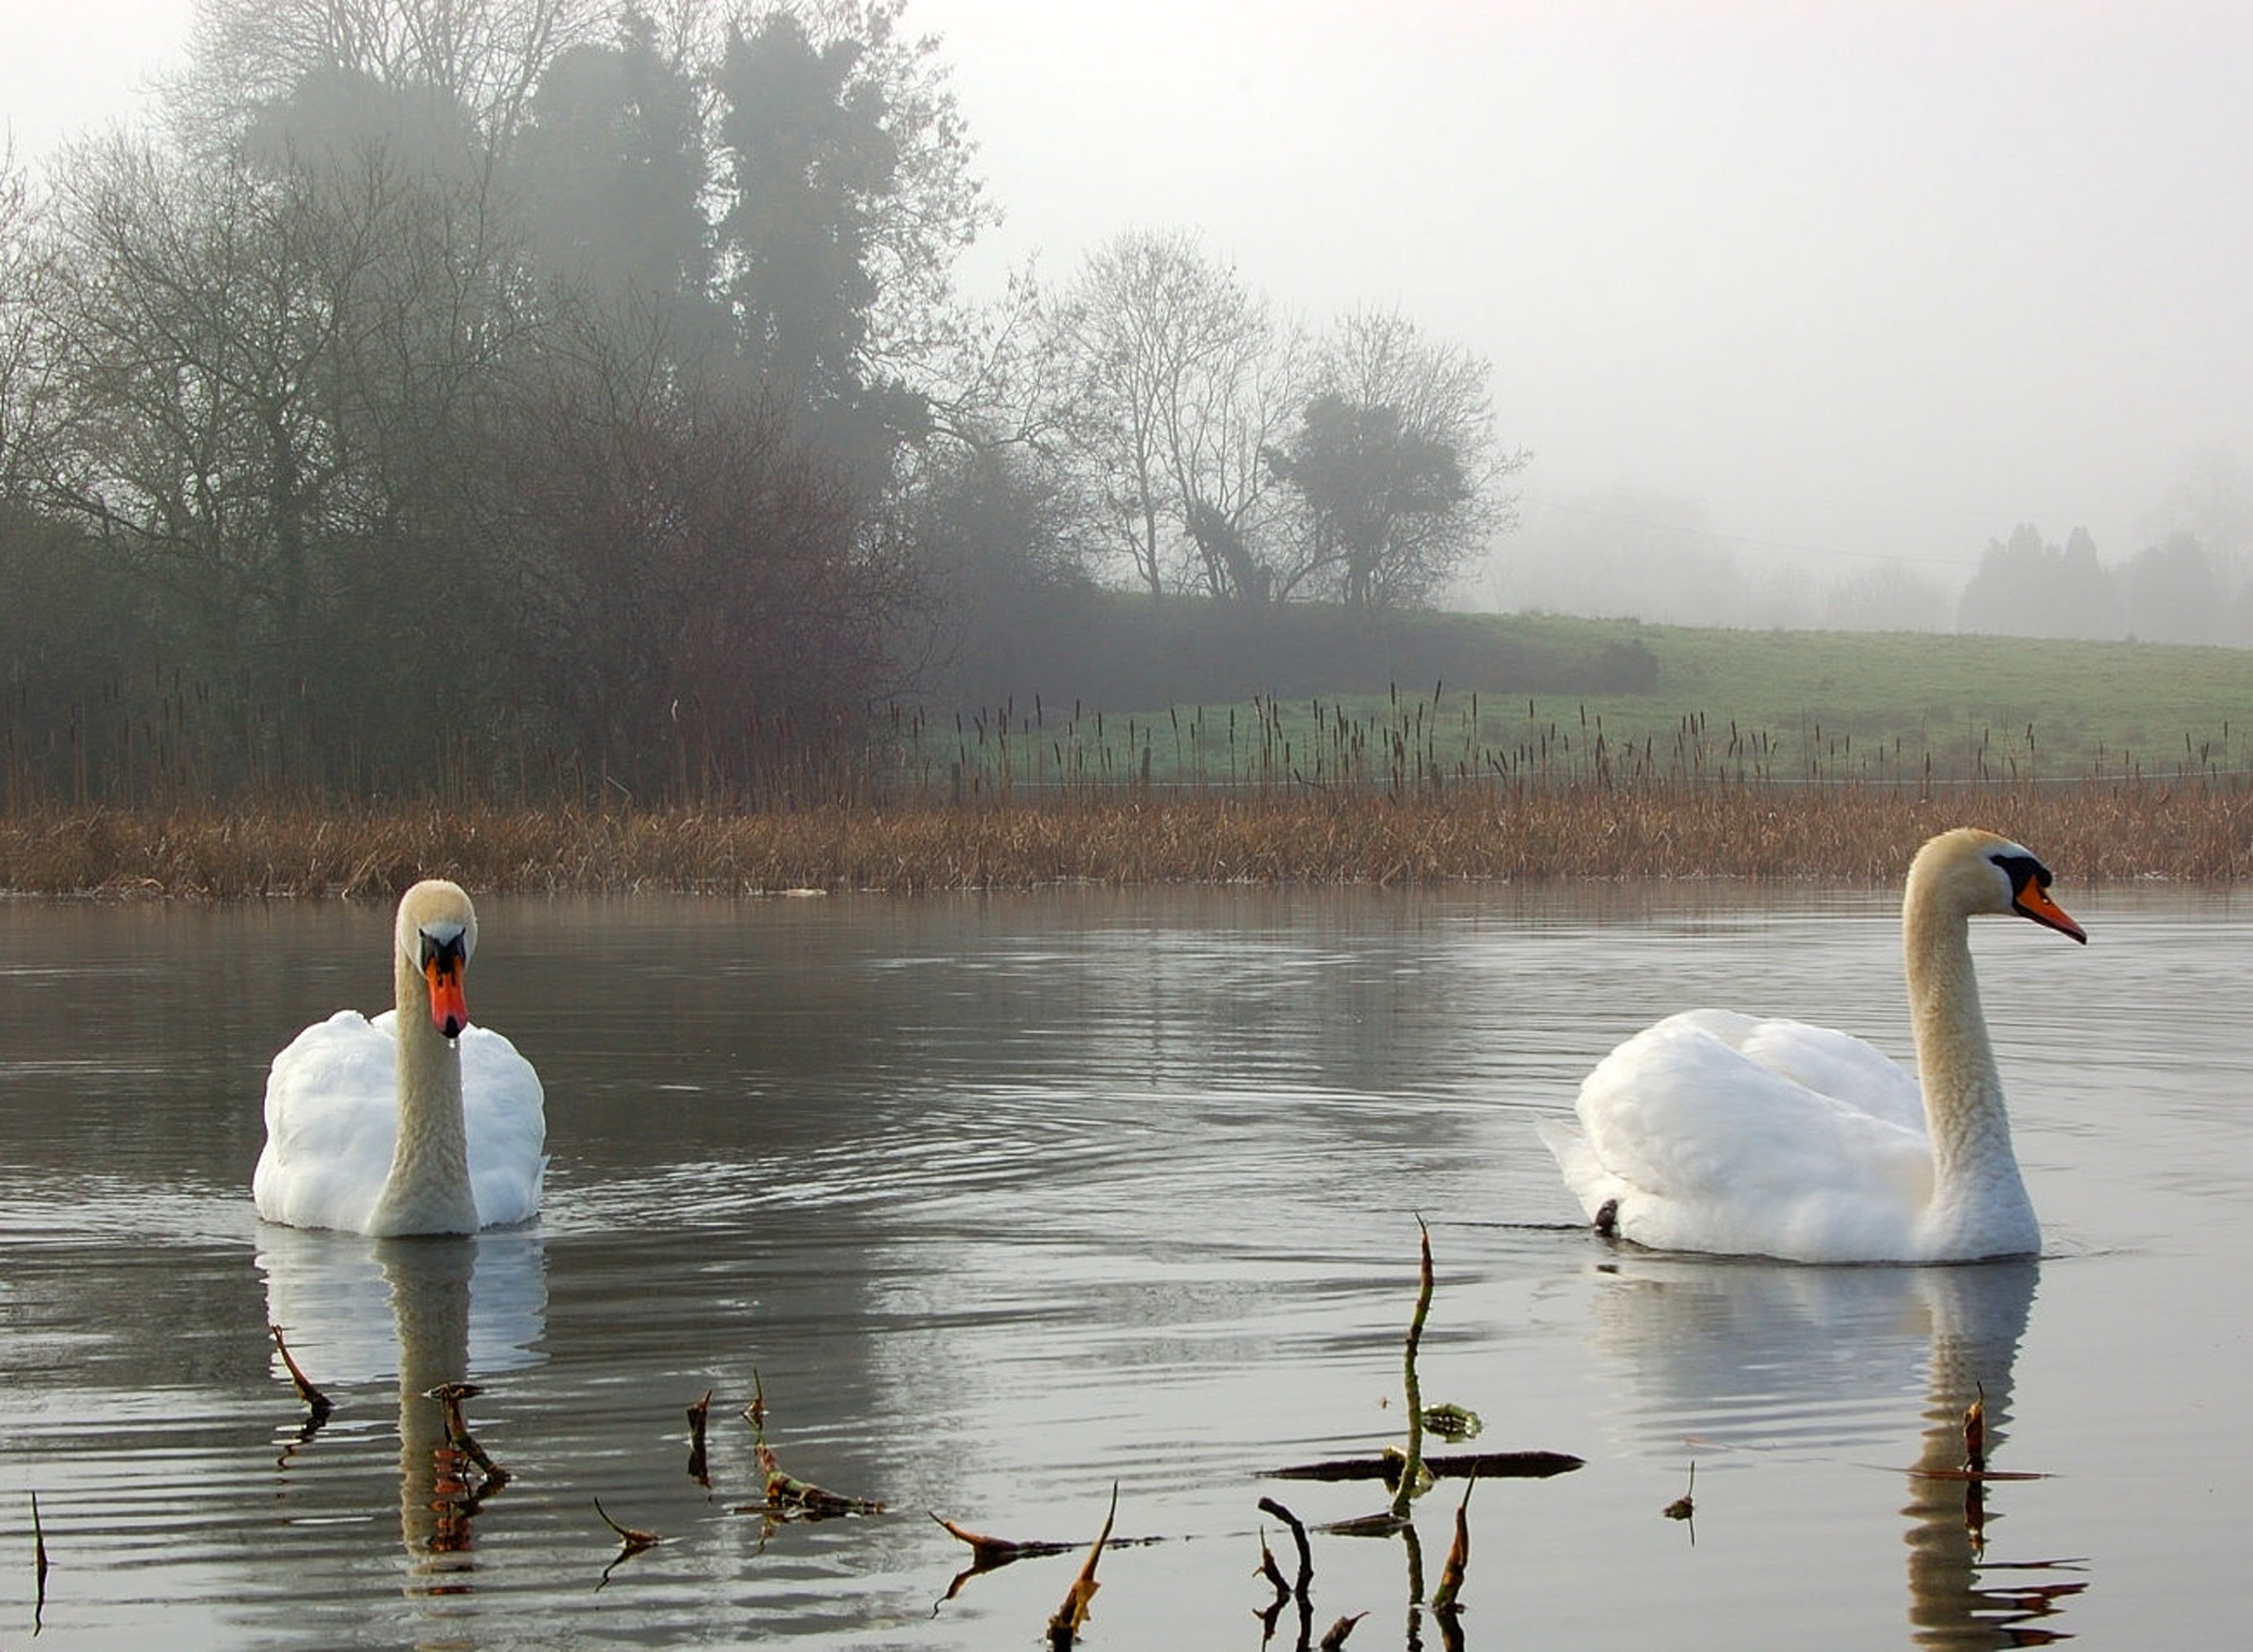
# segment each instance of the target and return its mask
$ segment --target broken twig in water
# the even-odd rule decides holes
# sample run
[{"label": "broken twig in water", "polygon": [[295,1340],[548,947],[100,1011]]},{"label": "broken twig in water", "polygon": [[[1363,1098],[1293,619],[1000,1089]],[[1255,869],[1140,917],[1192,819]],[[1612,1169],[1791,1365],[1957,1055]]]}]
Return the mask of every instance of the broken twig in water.
[{"label": "broken twig in water", "polygon": [[1290,1585],[1284,1577],[1267,1542],[1263,1526],[1260,1532],[1260,1563],[1253,1573],[1269,1583],[1275,1592],[1278,1604],[1289,1598],[1292,1593]]},{"label": "broken twig in water", "polygon": [[1354,1628],[1368,1614],[1364,1612],[1340,1617],[1323,1635],[1319,1644],[1322,1652],[1336,1652],[1345,1646],[1347,1639]]},{"label": "broken twig in water", "polygon": [[971,1530],[929,1510],[931,1520],[970,1548],[976,1570],[990,1570],[1022,1558],[1052,1556],[1076,1550],[1077,1543],[1039,1540],[1015,1540],[994,1537]]},{"label": "broken twig in water", "polygon": [[662,1537],[656,1532],[624,1525],[610,1516],[597,1497],[592,1500],[598,1516],[620,1540],[620,1550],[603,1568],[596,1587],[597,1592],[606,1586],[613,1572],[627,1559],[662,1543]]},{"label": "broken twig in water", "polygon": [[1466,1485],[1454,1516],[1453,1540],[1442,1568],[1441,1576],[1432,1600],[1433,1612],[1444,1618],[1458,1612],[1461,1588],[1466,1578],[1469,1549],[1469,1533],[1467,1513],[1468,1501],[1476,1482],[1475,1478]]},{"label": "broken twig in water", "polygon": [[269,1324],[269,1334],[301,1401],[308,1407],[312,1425],[316,1426],[326,1419],[332,1411],[332,1402],[310,1382],[295,1359],[287,1344],[282,1328],[277,1324]]},{"label": "broken twig in water", "polygon": [[466,1382],[448,1382],[426,1391],[426,1397],[436,1401],[442,1407],[450,1444],[476,1464],[485,1477],[490,1488],[506,1484],[509,1478],[508,1471],[493,1461],[467,1428],[461,1403],[485,1391],[479,1385]]},{"label": "broken twig in water", "polygon": [[1310,1544],[1304,1524],[1288,1508],[1271,1497],[1263,1496],[1259,1500],[1258,1508],[1282,1521],[1292,1532],[1297,1550],[1299,1568],[1293,1593],[1302,1602],[1308,1600],[1313,1572]]},{"label": "broken twig in water", "polygon": [[1287,1588],[1262,1533],[1262,1575],[1266,1576],[1277,1593],[1268,1607],[1254,1611],[1263,1625],[1263,1646],[1273,1637],[1282,1607],[1287,1600],[1295,1600],[1298,1622],[1297,1646],[1304,1649],[1312,1639],[1312,1616],[1311,1587],[1313,1570],[1310,1544],[1304,1524],[1292,1510],[1270,1496],[1259,1499],[1258,1509],[1280,1519],[1292,1532],[1297,1551],[1298,1570],[1295,1583]]},{"label": "broken twig in water", "polygon": [[879,1514],[885,1510],[883,1502],[844,1495],[798,1478],[783,1470],[773,1450],[762,1440],[756,1445],[756,1454],[764,1477],[764,1503],[741,1506],[737,1512],[759,1512],[816,1519],[851,1515]]},{"label": "broken twig in water", "polygon": [[766,1414],[763,1384],[755,1371],[755,1396],[743,1413],[754,1430],[756,1457],[764,1479],[764,1502],[736,1506],[734,1513],[761,1513],[781,1517],[820,1518],[882,1513],[886,1506],[880,1501],[843,1495],[794,1476],[782,1469],[778,1456],[764,1439],[764,1429]]},{"label": "broken twig in water", "polygon": [[592,1500],[596,1511],[603,1523],[620,1540],[626,1553],[634,1553],[659,1544],[663,1540],[660,1535],[652,1531],[624,1525],[609,1515],[597,1496]]},{"label": "broken twig in water", "polygon": [[[1050,1557],[1077,1551],[1078,1543],[1048,1540],[1016,1540],[999,1538],[972,1530],[929,1510],[930,1517],[949,1534],[970,1548],[971,1564],[952,1579],[941,1601],[952,1600],[972,1578],[1023,1559]],[[1164,1540],[1157,1537],[1107,1537],[1106,1546],[1118,1548],[1148,1546]]]},{"label": "broken twig in water", "polygon": [[1054,1652],[1068,1652],[1090,1614],[1092,1599],[1099,1586],[1095,1575],[1098,1563],[1109,1541],[1115,1518],[1119,1487],[1114,1480],[1106,1520],[1064,1600],[1048,1624],[1049,1642]]},{"label": "broken twig in water", "polygon": [[707,1454],[707,1427],[712,1391],[708,1388],[699,1399],[687,1407],[686,1412],[690,1432],[690,1452],[687,1467],[688,1476],[708,1489],[709,1481]]},{"label": "broken twig in water", "polygon": [[1414,1499],[1421,1494],[1430,1481],[1423,1463],[1422,1439],[1424,1418],[1416,1357],[1433,1291],[1433,1270],[1428,1229],[1419,1214],[1419,1284],[1415,1309],[1405,1341],[1404,1364],[1405,1398],[1408,1415],[1405,1461],[1396,1486],[1390,1512],[1396,1520],[1406,1520]]},{"label": "broken twig in water", "polygon": [[30,1493],[31,1509],[34,1536],[35,1594],[34,1634],[38,1633],[43,1615],[49,1562],[39,1512],[37,1492]]},{"label": "broken twig in water", "polygon": [[1662,1512],[1666,1518],[1678,1521],[1690,1521],[1694,1514],[1694,1492],[1695,1462],[1694,1459],[1688,1464],[1688,1476],[1685,1494],[1665,1506]]}]

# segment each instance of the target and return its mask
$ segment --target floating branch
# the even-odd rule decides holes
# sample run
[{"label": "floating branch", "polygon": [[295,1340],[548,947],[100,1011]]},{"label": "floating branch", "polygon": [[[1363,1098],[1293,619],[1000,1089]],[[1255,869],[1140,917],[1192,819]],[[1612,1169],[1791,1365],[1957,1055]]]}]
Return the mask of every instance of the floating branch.
[{"label": "floating branch", "polygon": [[1114,1481],[1106,1521],[1057,1612],[1050,1619],[1048,1627],[1049,1643],[1055,1652],[1068,1652],[1089,1615],[1092,1600],[1099,1586],[1095,1575],[1099,1558],[1109,1541],[1115,1517],[1119,1488]]},{"label": "floating branch", "polygon": [[707,1455],[707,1427],[712,1391],[708,1388],[699,1399],[685,1409],[690,1431],[690,1451],[687,1467],[688,1476],[708,1489],[709,1481]]},{"label": "floating branch", "polygon": [[[1016,1540],[994,1537],[967,1528],[928,1510],[933,1522],[971,1549],[971,1565],[953,1578],[941,1602],[954,1599],[969,1579],[1022,1559],[1045,1558],[1076,1551],[1079,1545],[1075,1542],[1044,1540]],[[1107,1539],[1107,1546],[1122,1548],[1154,1544],[1163,1540],[1156,1537],[1113,1537]]]},{"label": "floating branch", "polygon": [[1693,1459],[1688,1465],[1688,1477],[1685,1493],[1666,1505],[1662,1511],[1665,1518],[1678,1521],[1690,1521],[1694,1514],[1694,1488],[1695,1462]]},{"label": "floating branch", "polygon": [[1323,1635],[1319,1644],[1322,1652],[1335,1652],[1344,1646],[1348,1637],[1356,1625],[1368,1614],[1364,1612],[1340,1617]]},{"label": "floating branch", "polygon": [[1077,1549],[1076,1542],[1002,1539],[979,1533],[932,1512],[929,1516],[947,1532],[971,1548],[975,1570],[991,1570],[1022,1558],[1053,1556]]},{"label": "floating branch", "polygon": [[331,1400],[310,1382],[295,1359],[287,1345],[282,1328],[276,1324],[269,1324],[270,1335],[300,1399],[308,1408],[310,1425],[316,1428],[330,1416],[333,1408]]},{"label": "floating branch", "polygon": [[[1531,1450],[1426,1457],[1424,1468],[1430,1478],[1545,1478],[1583,1467],[1585,1460],[1575,1455],[1549,1451]],[[1376,1457],[1330,1460],[1266,1471],[1267,1478],[1331,1481],[1381,1480],[1389,1487],[1395,1485],[1405,1459],[1395,1448]]]},{"label": "floating branch", "polygon": [[784,1472],[773,1450],[761,1439],[756,1446],[757,1458],[764,1477],[764,1503],[739,1506],[736,1512],[758,1512],[779,1516],[813,1519],[882,1513],[885,1507],[882,1501],[845,1496]]}]

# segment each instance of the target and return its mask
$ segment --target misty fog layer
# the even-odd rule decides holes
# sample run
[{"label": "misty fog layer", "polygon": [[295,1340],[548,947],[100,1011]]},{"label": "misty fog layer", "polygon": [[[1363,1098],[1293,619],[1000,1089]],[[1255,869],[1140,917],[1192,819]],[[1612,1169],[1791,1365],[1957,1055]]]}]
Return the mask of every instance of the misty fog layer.
[{"label": "misty fog layer", "polygon": [[1519,526],[1449,594],[1462,607],[1498,611],[1538,611],[1736,628],[1959,631],[2005,635],[2253,645],[2253,471],[2218,452],[2201,457],[2144,513],[2142,536],[2133,548],[2099,547],[2086,527],[2075,527],[2060,542],[2030,522],[1989,539],[1975,561],[1941,554],[1850,555],[1818,547],[1762,543],[1717,533],[1704,510],[1688,500],[1623,490],[1562,499],[1535,492],[1521,498]]}]

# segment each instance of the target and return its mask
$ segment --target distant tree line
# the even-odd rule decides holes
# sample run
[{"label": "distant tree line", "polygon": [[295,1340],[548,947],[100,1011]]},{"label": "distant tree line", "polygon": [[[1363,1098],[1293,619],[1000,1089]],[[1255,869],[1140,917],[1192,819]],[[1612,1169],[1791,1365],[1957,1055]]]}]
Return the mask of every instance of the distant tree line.
[{"label": "distant tree line", "polygon": [[7,797],[201,795],[289,785],[318,795],[768,792],[850,770],[886,701],[975,675],[1021,623],[1061,624],[1105,582],[1246,610],[1314,598],[1366,614],[1423,602],[1510,514],[1484,363],[1385,312],[1359,313],[1311,338],[1186,239],[1126,234],[1053,293],[1025,277],[1003,305],[972,312],[952,293],[955,259],[993,220],[935,42],[904,32],[902,0],[827,0],[794,8],[588,0],[201,0],[191,59],[157,131],[82,139],[37,177],[0,163],[0,682]]},{"label": "distant tree line", "polygon": [[2037,526],[2021,523],[2006,540],[1991,540],[1958,604],[1958,630],[1994,634],[2253,645],[2253,568],[2212,553],[2198,534],[2177,531],[2115,567],[2103,564],[2089,532],[2076,527],[2062,546],[2045,540]]}]

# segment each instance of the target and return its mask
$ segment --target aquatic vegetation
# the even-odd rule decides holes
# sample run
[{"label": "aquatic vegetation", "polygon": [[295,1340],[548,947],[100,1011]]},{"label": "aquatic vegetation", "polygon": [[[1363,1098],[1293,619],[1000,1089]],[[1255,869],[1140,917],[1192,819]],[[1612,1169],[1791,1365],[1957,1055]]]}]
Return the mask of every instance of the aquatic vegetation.
[{"label": "aquatic vegetation", "polygon": [[2222,882],[2253,877],[2253,787],[2195,779],[1952,787],[1598,782],[1418,790],[1283,788],[984,794],[961,805],[930,798],[762,811],[448,808],[56,809],[0,816],[0,889],[21,893],[242,898],[317,895],[388,901],[420,877],[437,875],[491,893],[661,890],[722,894],[1030,889],[1067,883],[1432,884],[1542,879],[1813,878],[1892,884],[1919,843],[1950,826],[2004,818],[2081,883],[2155,877]]}]

